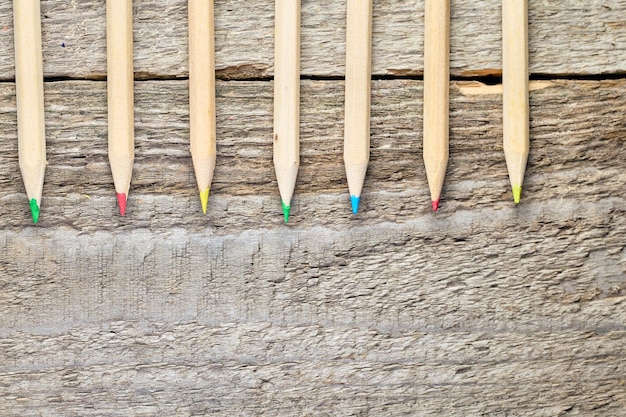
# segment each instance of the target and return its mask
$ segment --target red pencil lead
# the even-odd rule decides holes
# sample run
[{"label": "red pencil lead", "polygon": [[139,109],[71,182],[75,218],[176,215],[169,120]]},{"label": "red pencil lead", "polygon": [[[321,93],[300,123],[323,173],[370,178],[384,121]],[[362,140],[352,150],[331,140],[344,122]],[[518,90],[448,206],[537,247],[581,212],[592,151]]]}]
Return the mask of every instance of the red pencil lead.
[{"label": "red pencil lead", "polygon": [[432,201],[432,207],[434,212],[437,212],[439,207],[440,199],[437,199]]},{"label": "red pencil lead", "polygon": [[117,193],[117,198],[119,209],[121,216],[125,216],[127,200],[127,195],[124,193]]}]

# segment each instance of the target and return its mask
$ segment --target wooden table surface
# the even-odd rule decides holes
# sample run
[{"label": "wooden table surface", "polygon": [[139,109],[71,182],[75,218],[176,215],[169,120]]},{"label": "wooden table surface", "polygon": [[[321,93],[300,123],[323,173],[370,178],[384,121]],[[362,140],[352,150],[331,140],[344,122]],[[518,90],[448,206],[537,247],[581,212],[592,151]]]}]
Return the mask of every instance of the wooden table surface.
[{"label": "wooden table surface", "polygon": [[452,0],[450,160],[440,212],[432,214],[422,157],[423,0],[375,0],[374,17],[371,159],[359,216],[351,215],[342,157],[346,0],[303,0],[301,166],[289,225],[284,225],[272,162],[273,1],[267,0],[216,0],[218,157],[207,217],[201,214],[188,145],[187,8],[185,0],[135,0],[136,159],[126,218],[118,215],[107,155],[105,0],[42,0],[48,164],[40,223],[32,225],[18,166],[11,1],[0,2],[0,227],[0,416],[399,415],[479,416],[625,416],[626,407],[626,0],[530,0],[531,150],[521,205],[513,205],[502,148],[500,1]]}]

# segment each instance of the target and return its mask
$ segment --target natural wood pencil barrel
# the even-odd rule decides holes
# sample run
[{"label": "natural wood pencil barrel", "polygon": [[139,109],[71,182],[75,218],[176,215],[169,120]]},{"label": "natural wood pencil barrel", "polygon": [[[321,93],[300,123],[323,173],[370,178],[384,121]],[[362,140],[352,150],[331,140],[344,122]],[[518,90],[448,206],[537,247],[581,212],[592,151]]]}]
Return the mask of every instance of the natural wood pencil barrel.
[{"label": "natural wood pencil barrel", "polygon": [[107,83],[108,115],[108,147],[109,157],[116,193],[127,196],[130,187],[134,158],[134,104],[133,83],[134,79],[133,66],[132,0],[106,0],[107,51]]},{"label": "natural wood pencil barrel", "polygon": [[505,0],[502,4],[502,16],[503,43],[502,47],[503,59],[503,145],[506,162],[515,202],[518,204],[526,168],[529,150],[529,94],[528,81],[529,77],[528,60],[528,0]]},{"label": "natural wood pencil barrel", "polygon": [[17,108],[19,163],[27,195],[30,203],[34,222],[38,219],[43,187],[46,164],[46,149],[44,103],[40,4],[39,0],[14,0],[13,3]]},{"label": "natural wood pencil barrel", "polygon": [[275,0],[275,48],[274,71],[274,109],[273,160],[280,193],[283,206],[290,207],[299,167],[299,143],[300,77],[300,0]]},{"label": "natural wood pencil barrel", "polygon": [[206,205],[216,163],[216,130],[215,85],[214,6],[214,0],[188,0],[189,51],[189,89],[190,111],[190,148],[198,187],[202,202],[203,210],[206,214]]},{"label": "natural wood pencil barrel", "polygon": [[433,208],[437,210],[446,172],[449,154],[449,70],[450,30],[450,0],[425,0],[425,7],[424,70],[424,102],[423,155]]},{"label": "natural wood pencil barrel", "polygon": [[353,211],[356,215],[370,156],[370,121],[371,87],[372,24],[372,0],[347,0],[346,57],[345,108],[344,143],[344,160],[349,191],[353,202]]}]

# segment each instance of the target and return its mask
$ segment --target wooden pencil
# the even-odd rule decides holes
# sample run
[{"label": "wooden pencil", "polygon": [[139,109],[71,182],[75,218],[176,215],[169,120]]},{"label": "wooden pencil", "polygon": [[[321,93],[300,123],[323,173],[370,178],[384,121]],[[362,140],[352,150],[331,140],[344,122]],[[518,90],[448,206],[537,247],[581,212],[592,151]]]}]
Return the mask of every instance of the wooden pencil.
[{"label": "wooden pencil", "polygon": [[370,156],[370,119],[371,83],[372,27],[372,0],[347,0],[346,60],[345,103],[344,146],[344,161],[353,214],[357,214],[362,190]]},{"label": "wooden pencil", "polygon": [[503,60],[503,147],[514,200],[517,205],[520,200],[529,151],[529,94],[528,43],[528,0],[506,0],[502,2]]},{"label": "wooden pencil", "polygon": [[275,0],[275,48],[274,71],[274,108],[273,159],[285,222],[288,221],[292,199],[299,167],[299,131],[300,79],[300,0]]},{"label": "wooden pencil", "polygon": [[134,158],[134,101],[133,42],[132,15],[132,0],[106,0],[107,64],[108,131],[108,145],[109,159],[119,207],[120,213],[124,217],[126,210],[126,204],[131,181]]},{"label": "wooden pencil", "polygon": [[215,92],[215,58],[214,35],[214,0],[188,0],[189,61],[189,89],[190,111],[190,147],[203,213],[206,214],[210,188],[216,163],[216,125]]},{"label": "wooden pencil", "polygon": [[13,0],[15,59],[19,164],[30,206],[33,222],[37,223],[39,218],[46,163],[46,149],[44,103],[42,53],[40,0]]},{"label": "wooden pencil", "polygon": [[424,102],[423,155],[430,192],[433,210],[438,211],[440,199],[448,162],[449,152],[449,80],[450,20],[450,0],[425,0],[424,71]]}]

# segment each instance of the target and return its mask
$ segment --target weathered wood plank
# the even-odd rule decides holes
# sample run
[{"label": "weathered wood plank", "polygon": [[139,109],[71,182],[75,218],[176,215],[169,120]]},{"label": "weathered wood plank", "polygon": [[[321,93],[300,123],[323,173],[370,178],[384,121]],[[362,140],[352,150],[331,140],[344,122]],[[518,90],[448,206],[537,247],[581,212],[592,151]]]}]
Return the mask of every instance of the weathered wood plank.
[{"label": "weathered wood plank", "polygon": [[[66,1],[42,0],[45,72],[48,77],[91,78],[45,83],[49,159],[40,225],[31,225],[18,166],[14,88],[11,2],[0,2],[0,123],[0,343],[0,415],[47,416],[146,415],[270,415],[623,416],[626,404],[626,201],[623,192],[626,181],[626,80],[534,82],[531,97],[531,151],[522,205],[512,205],[502,148],[500,87],[463,82],[452,84],[450,161],[441,212],[432,215],[421,157],[422,82],[408,79],[387,79],[373,82],[372,155],[360,216],[351,216],[342,159],[343,81],[303,80],[301,165],[290,226],[283,225],[271,159],[272,83],[267,81],[218,82],[218,159],[208,216],[201,215],[188,148],[188,93],[185,79],[136,82],[137,156],[127,218],[118,217],[107,158],[104,8],[103,0]],[[626,72],[626,0],[530,0],[531,71],[538,75],[622,74]],[[267,78],[273,74],[273,1],[216,0],[217,62],[221,79]],[[187,77],[186,0],[135,0],[135,69],[138,80]],[[423,0],[383,0],[374,2],[374,73],[380,75],[420,75],[422,71]],[[452,74],[458,77],[500,73],[500,1],[452,0]],[[302,73],[318,77],[344,75],[345,0],[304,1],[303,6]]]},{"label": "weathered wood plank", "polygon": [[552,329],[592,330],[624,327],[624,232],[626,224],[623,201],[612,199],[601,203],[571,203],[552,208],[548,204],[538,205],[532,210],[481,210],[474,214],[463,210],[440,220],[415,219],[395,224],[384,222],[336,230],[328,226],[251,230],[220,237],[209,229],[195,232],[178,229],[83,233],[62,228],[40,232],[35,229],[2,233],[2,258],[3,286],[0,322],[4,331],[43,331],[65,326],[125,318],[131,320],[146,318],[155,321],[210,320],[214,323],[270,320],[287,325],[327,323],[338,325],[383,328],[456,329],[466,331],[546,331]]},{"label": "weathered wood plank", "polygon": [[[593,74],[622,73],[626,71],[626,0],[569,0],[557,2],[545,0],[530,0],[530,68],[533,73],[552,74]],[[44,71],[48,77],[105,78],[105,3],[100,0],[66,1],[42,0],[44,59]],[[215,5],[217,66],[221,77],[238,78],[271,76],[273,72],[273,0],[218,0]],[[183,77],[187,75],[187,15],[186,0],[136,0],[134,4],[135,28],[135,69],[138,77]],[[501,67],[501,9],[499,0],[452,0],[451,70],[453,75],[498,74]],[[423,67],[423,0],[383,0],[375,2],[374,13],[373,74],[421,75]],[[303,1],[302,34],[302,74],[318,76],[341,76],[345,69],[345,0]],[[5,58],[0,61],[0,79],[7,80],[14,77],[12,14],[11,2],[0,3],[0,47]]]},{"label": "weathered wood plank", "polygon": [[380,79],[373,84],[372,157],[360,216],[351,216],[342,164],[343,85],[342,81],[303,81],[302,163],[291,226],[283,226],[271,162],[271,82],[218,82],[218,163],[208,217],[200,215],[188,149],[187,81],[137,81],[137,161],[127,219],[118,217],[106,155],[106,93],[104,81],[67,81],[46,83],[49,165],[40,226],[31,226],[17,163],[14,88],[10,82],[0,84],[0,305],[0,414],[43,415],[359,414],[364,415],[529,415],[620,416],[625,407],[626,229],[625,80],[540,82],[531,94],[531,152],[523,204],[512,207],[501,144],[501,98],[497,87],[455,82],[451,91],[451,157],[442,210],[431,214],[421,156],[421,81]]},{"label": "weathered wood plank", "polygon": [[[136,83],[136,126],[137,138],[136,163],[129,201],[129,213],[125,220],[116,216],[112,182],[106,154],[106,102],[105,82],[67,82],[46,83],[46,102],[49,164],[45,183],[41,223],[45,227],[68,226],[81,230],[113,230],[122,225],[126,228],[193,228],[215,227],[218,233],[278,226],[280,208],[272,166],[271,130],[272,82],[218,82],[218,159],[208,217],[200,216],[188,146],[188,111],[186,81],[157,81]],[[421,82],[410,80],[386,80],[373,82],[372,157],[363,195],[363,214],[354,219],[350,215],[342,156],[343,83],[339,81],[304,81],[302,88],[302,122],[301,167],[292,214],[295,223],[304,226],[327,224],[344,228],[355,222],[402,221],[412,218],[431,218],[421,152]],[[626,120],[625,80],[594,82],[563,81],[534,84],[542,89],[531,92],[531,151],[524,195],[525,203],[571,200],[593,202],[608,198],[621,198],[626,174]],[[444,213],[474,209],[501,209],[510,206],[510,194],[501,142],[501,95],[489,94],[492,88],[457,83],[452,87],[450,164],[444,191]],[[2,226],[21,229],[30,224],[17,162],[14,91],[11,83],[0,84],[0,133],[4,139],[0,144],[0,197],[3,201]]]},{"label": "weathered wood plank", "polygon": [[[196,323],[178,324],[158,324],[118,321],[83,329],[73,328],[56,335],[19,335],[18,341],[0,338],[0,348],[15,360],[7,367],[12,371],[0,374],[0,389],[5,395],[0,411],[28,416],[38,414],[74,416],[111,415],[166,415],[177,416],[217,414],[256,415],[319,415],[348,413],[352,415],[515,415],[519,416],[558,415],[588,416],[593,415],[618,416],[626,399],[619,387],[619,373],[625,371],[623,332],[550,331],[533,334],[483,332],[476,334],[455,331],[440,334],[411,330],[378,330],[363,328],[309,325],[284,327],[269,322],[231,323],[215,326]],[[32,352],[37,352],[44,368],[32,369]],[[569,350],[573,345],[582,350],[574,355]]]}]

